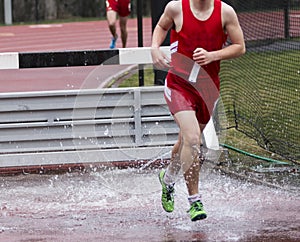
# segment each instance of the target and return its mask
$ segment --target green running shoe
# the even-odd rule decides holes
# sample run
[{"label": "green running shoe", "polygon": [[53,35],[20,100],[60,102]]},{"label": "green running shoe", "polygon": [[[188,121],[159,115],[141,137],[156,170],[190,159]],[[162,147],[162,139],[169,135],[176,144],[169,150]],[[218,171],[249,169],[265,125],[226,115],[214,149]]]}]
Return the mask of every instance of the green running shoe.
[{"label": "green running shoe", "polygon": [[208,216],[207,215],[203,208],[203,203],[202,205],[201,201],[197,201],[193,203],[192,202],[190,209],[188,211],[190,215],[191,220],[193,221],[202,220],[200,219],[204,219]]},{"label": "green running shoe", "polygon": [[165,173],[165,172],[163,169],[159,174],[159,180],[162,186],[162,195],[161,200],[163,209],[167,212],[172,212],[174,209],[174,186],[165,184],[165,183],[163,180]]}]

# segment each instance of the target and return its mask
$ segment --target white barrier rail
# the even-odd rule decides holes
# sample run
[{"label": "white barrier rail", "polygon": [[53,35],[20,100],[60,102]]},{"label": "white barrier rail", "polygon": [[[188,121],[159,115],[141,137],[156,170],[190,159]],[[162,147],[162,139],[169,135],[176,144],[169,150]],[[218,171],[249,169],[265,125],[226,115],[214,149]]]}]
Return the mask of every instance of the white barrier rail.
[{"label": "white barrier rail", "polygon": [[[115,65],[138,64],[152,64],[151,51],[151,47],[137,47],[135,48],[123,48],[111,50],[97,50],[75,51],[44,52],[25,52],[21,53],[15,52],[0,53],[0,69],[11,69],[34,68],[59,67],[80,66],[103,65]],[[170,55],[169,47],[161,47],[165,54]]]}]

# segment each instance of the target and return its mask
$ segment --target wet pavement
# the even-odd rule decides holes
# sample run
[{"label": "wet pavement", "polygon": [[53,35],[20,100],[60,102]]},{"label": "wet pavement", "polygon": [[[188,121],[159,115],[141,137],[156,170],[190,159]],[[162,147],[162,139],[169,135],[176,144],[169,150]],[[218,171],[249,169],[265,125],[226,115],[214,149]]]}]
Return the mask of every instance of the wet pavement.
[{"label": "wet pavement", "polygon": [[299,189],[292,184],[281,189],[280,185],[272,187],[266,184],[254,182],[250,179],[241,179],[230,176],[219,169],[211,169],[208,165],[203,171],[200,183],[201,191],[205,208],[208,214],[208,219],[196,222],[191,222],[186,212],[189,207],[186,197],[186,189],[182,178],[176,184],[175,211],[169,214],[164,212],[160,203],[160,185],[157,178],[158,168],[148,169],[133,168],[123,169],[116,169],[112,168],[100,169],[95,168],[84,171],[60,174],[32,174],[13,176],[5,176],[0,178],[1,189],[0,210],[0,241],[132,241],[300,241],[300,202]]}]

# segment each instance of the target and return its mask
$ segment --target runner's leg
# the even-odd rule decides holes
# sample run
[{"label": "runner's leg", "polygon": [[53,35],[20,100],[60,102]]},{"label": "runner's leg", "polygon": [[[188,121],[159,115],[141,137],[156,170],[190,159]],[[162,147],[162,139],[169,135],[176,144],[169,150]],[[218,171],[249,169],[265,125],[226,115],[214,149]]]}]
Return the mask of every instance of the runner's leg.
[{"label": "runner's leg", "polygon": [[199,152],[201,140],[201,132],[199,124],[194,111],[180,111],[174,115],[175,119],[179,126],[182,138],[182,145],[180,155],[180,159],[182,163],[182,170],[183,170],[186,183],[188,190],[189,195],[198,194],[198,187],[200,167],[199,158]]},{"label": "runner's leg", "polygon": [[116,29],[117,13],[115,11],[111,10],[110,10],[108,11],[107,12],[107,20],[109,28],[110,31],[114,39],[115,38],[116,40],[117,36]]},{"label": "runner's leg", "polygon": [[127,39],[128,35],[127,28],[127,19],[129,18],[125,17],[120,17],[119,20],[120,28],[121,32],[121,36],[122,44],[123,48],[125,48],[127,44]]},{"label": "runner's leg", "polygon": [[182,138],[180,132],[177,141],[172,148],[171,159],[170,163],[166,169],[164,180],[166,184],[173,184],[177,181],[179,173],[179,172],[181,169],[180,153],[181,147],[181,140]]}]

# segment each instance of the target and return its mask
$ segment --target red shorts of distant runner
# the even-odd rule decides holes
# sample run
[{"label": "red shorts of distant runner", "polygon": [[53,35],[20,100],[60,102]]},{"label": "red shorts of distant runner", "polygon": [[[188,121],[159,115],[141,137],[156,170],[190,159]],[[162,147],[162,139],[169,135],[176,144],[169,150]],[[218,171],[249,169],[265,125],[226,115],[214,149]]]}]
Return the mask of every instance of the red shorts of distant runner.
[{"label": "red shorts of distant runner", "polygon": [[112,10],[118,13],[120,15],[118,16],[124,17],[128,16],[130,14],[131,8],[130,0],[106,0],[106,11],[108,11]]}]

